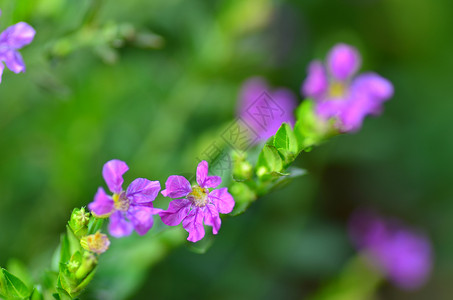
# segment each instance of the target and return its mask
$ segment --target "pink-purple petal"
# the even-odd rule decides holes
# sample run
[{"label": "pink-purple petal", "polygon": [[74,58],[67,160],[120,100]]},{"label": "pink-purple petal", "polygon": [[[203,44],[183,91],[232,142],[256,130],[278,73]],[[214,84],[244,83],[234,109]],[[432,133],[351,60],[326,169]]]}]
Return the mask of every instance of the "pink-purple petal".
[{"label": "pink-purple petal", "polygon": [[153,215],[158,213],[162,210],[159,209],[155,209],[152,207],[147,206],[131,205],[127,212],[127,217],[132,223],[135,230],[139,235],[143,235],[147,233],[152,227],[154,222]]},{"label": "pink-purple petal", "polygon": [[123,177],[122,177],[125,172],[129,169],[126,163],[120,160],[115,159],[108,161],[105,165],[104,163],[102,174],[105,181],[111,192],[118,194],[122,191]]},{"label": "pink-purple petal", "polygon": [[192,191],[190,183],[185,177],[177,175],[171,175],[167,180],[165,184],[166,185],[166,189],[161,192],[164,197],[177,198],[183,197],[190,193]]},{"label": "pink-purple petal", "polygon": [[338,80],[343,81],[349,78],[357,72],[360,66],[361,62],[361,58],[356,48],[346,44],[342,43],[335,45],[329,53],[327,59],[327,63],[329,70],[334,78]]},{"label": "pink-purple petal", "polygon": [[196,207],[190,211],[186,218],[184,218],[182,222],[183,226],[183,227],[189,234],[188,238],[186,239],[192,242],[196,242],[200,240],[204,237],[205,233],[204,227],[203,225],[204,213],[202,208]]},{"label": "pink-purple petal", "polygon": [[204,209],[205,214],[204,221],[205,224],[212,227],[213,233],[213,234],[217,234],[219,230],[221,225],[221,221],[218,210],[213,204],[209,204],[205,206],[205,211]]},{"label": "pink-purple petal", "polygon": [[4,69],[4,65],[0,60],[0,84],[2,80],[2,76]]},{"label": "pink-purple petal", "polygon": [[20,53],[14,50],[8,50],[1,54],[5,63],[8,68],[9,69],[15,73],[25,72],[25,65],[22,57]]},{"label": "pink-purple petal", "polygon": [[0,44],[5,44],[9,47],[14,49],[18,49],[30,43],[33,39],[36,33],[34,29],[28,24],[24,22],[20,22],[16,24],[9,27],[1,33],[0,38]]},{"label": "pink-purple petal", "polygon": [[328,84],[328,80],[326,72],[322,62],[317,60],[310,63],[307,72],[308,72],[307,77],[304,82],[302,86],[302,93],[307,97],[311,97],[315,99],[315,100],[323,96],[327,92]]},{"label": "pink-purple petal", "polygon": [[154,201],[158,194],[161,188],[159,181],[151,181],[147,179],[143,178],[136,178],[128,187],[126,193],[128,199],[134,204],[148,203]]},{"label": "pink-purple petal", "polygon": [[88,207],[96,216],[101,217],[109,215],[113,210],[114,208],[114,201],[107,195],[102,187],[99,187],[96,194],[94,198],[94,201],[89,204]]},{"label": "pink-purple petal", "polygon": [[266,82],[263,78],[259,77],[253,77],[244,82],[241,89],[240,93],[238,109],[238,115],[243,116],[247,115],[247,111],[251,108],[249,107],[254,104],[264,92],[269,92],[269,88]]},{"label": "pink-purple petal", "polygon": [[182,219],[186,217],[189,212],[191,204],[190,200],[184,199],[177,199],[172,201],[171,201],[167,210],[166,211],[162,211],[158,214],[161,218],[163,223],[170,226],[175,226],[181,223]]},{"label": "pink-purple petal", "polygon": [[202,161],[197,165],[197,170],[196,177],[198,185],[203,188],[214,188],[218,186],[222,181],[221,177],[217,176],[208,176],[208,165],[207,161]]},{"label": "pink-purple petal", "polygon": [[233,210],[235,203],[235,202],[231,194],[228,193],[228,189],[226,188],[220,188],[222,189],[213,190],[213,191],[209,193],[208,197],[210,200],[217,208],[220,213],[225,214],[229,213]]},{"label": "pink-purple petal", "polygon": [[392,83],[388,80],[375,73],[364,73],[360,75],[355,78],[352,84],[352,89],[361,90],[362,92],[367,93],[372,97],[378,100],[385,101],[392,97],[394,91]]},{"label": "pink-purple petal", "polygon": [[119,211],[115,211],[110,217],[110,220],[108,228],[111,235],[118,238],[121,237],[127,236],[131,234],[134,228],[133,224],[125,219],[123,212]]}]

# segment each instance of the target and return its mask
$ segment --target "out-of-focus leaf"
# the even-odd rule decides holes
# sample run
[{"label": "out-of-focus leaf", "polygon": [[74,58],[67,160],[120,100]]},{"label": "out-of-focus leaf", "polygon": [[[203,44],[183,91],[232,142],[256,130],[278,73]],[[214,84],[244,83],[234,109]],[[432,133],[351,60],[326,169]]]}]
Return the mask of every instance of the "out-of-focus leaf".
[{"label": "out-of-focus leaf", "polygon": [[0,293],[4,294],[7,297],[11,299],[16,298],[25,298],[29,297],[31,292],[29,288],[23,283],[21,279],[10,273],[5,269],[2,268],[1,272],[3,273],[2,284],[0,291]]},{"label": "out-of-focus leaf", "polygon": [[258,160],[257,167],[257,172],[258,176],[260,176],[274,172],[280,172],[283,167],[283,163],[281,158],[276,148],[272,146],[265,145],[260,154]]},{"label": "out-of-focus leaf", "polygon": [[281,149],[285,151],[290,153],[295,154],[298,152],[298,143],[295,135],[293,131],[290,126],[286,123],[283,123],[275,135],[273,143],[276,148],[280,151]]},{"label": "out-of-focus leaf", "polygon": [[91,217],[88,226],[88,235],[93,234],[94,234],[101,229],[104,221],[104,219],[99,218]]}]

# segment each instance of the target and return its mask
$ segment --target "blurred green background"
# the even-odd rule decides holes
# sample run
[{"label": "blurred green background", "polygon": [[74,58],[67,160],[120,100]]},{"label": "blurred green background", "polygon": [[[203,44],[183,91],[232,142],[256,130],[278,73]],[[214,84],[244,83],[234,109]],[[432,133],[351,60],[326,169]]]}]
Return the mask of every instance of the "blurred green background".
[{"label": "blurred green background", "polygon": [[[179,247],[178,236],[186,234],[177,228],[159,236],[163,226],[159,220],[146,238],[133,237],[112,241],[111,250],[101,258],[99,274],[82,299],[176,299],[181,298],[216,299],[303,299],[337,276],[355,252],[347,238],[346,225],[350,213],[358,206],[372,206],[384,214],[397,217],[427,233],[432,240],[435,254],[434,271],[427,285],[416,292],[403,292],[386,283],[378,292],[375,299],[451,299],[453,268],[453,188],[451,171],[453,167],[452,113],[453,109],[453,3],[449,0],[306,0],[302,1],[238,0],[223,1],[141,0],[0,0],[2,30],[18,21],[26,21],[37,30],[35,40],[21,51],[27,66],[27,73],[17,75],[6,69],[0,87],[0,265],[5,266],[10,258],[19,258],[38,276],[40,270],[48,266],[72,208],[85,205],[91,201],[98,186],[105,186],[100,171],[105,161],[116,158],[126,161],[131,168],[124,178],[126,183],[139,176],[164,182],[168,175],[193,172],[196,165],[195,157],[217,137],[221,128],[234,118],[239,89],[246,78],[257,75],[266,77],[273,86],[286,86],[298,94],[310,60],[324,57],[331,46],[340,41],[357,46],[363,55],[363,70],[373,70],[392,81],[395,87],[395,95],[379,118],[367,118],[360,133],[340,136],[300,157],[296,163],[310,172],[283,189],[260,199],[243,215],[224,219],[220,233],[206,254],[201,255],[192,247]],[[166,207],[167,202],[160,196],[155,206]]]}]

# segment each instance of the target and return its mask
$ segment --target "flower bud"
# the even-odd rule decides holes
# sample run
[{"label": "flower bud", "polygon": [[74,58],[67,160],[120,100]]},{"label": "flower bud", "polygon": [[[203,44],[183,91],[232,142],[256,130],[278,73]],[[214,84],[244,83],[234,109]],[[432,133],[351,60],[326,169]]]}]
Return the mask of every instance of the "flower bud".
[{"label": "flower bud", "polygon": [[81,246],[86,250],[99,254],[104,253],[108,248],[110,244],[110,242],[106,234],[101,234],[99,231],[95,234],[82,237],[80,241]]}]

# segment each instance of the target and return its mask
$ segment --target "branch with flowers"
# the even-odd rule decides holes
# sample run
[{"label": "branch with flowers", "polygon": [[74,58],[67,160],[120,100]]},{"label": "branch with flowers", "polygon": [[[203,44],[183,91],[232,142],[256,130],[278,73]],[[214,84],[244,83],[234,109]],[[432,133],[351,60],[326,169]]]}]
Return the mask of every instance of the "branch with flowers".
[{"label": "branch with flowers", "polygon": [[[195,180],[178,175],[169,176],[162,191],[161,183],[138,177],[123,189],[123,176],[129,169],[125,162],[114,159],[104,165],[102,175],[111,194],[107,194],[102,187],[98,189],[92,202],[88,204],[89,213],[85,207],[73,210],[49,270],[44,271],[40,281],[30,283],[17,273],[2,268],[0,275],[0,297],[7,299],[73,299],[79,296],[95,276],[100,256],[108,250],[111,242],[105,231],[115,238],[121,238],[131,235],[133,231],[140,235],[147,234],[158,217],[166,226],[162,232],[180,224],[188,233],[187,240],[194,244],[205,238],[205,226],[210,226],[214,235],[219,233],[222,221],[221,215],[236,215],[244,212],[257,199],[283,185],[306,172],[291,166],[297,157],[335,136],[359,130],[366,115],[378,115],[382,109],[382,104],[393,95],[393,87],[389,81],[374,73],[365,73],[354,77],[360,66],[360,56],[356,49],[346,44],[338,44],[330,51],[325,65],[320,61],[313,61],[308,68],[308,76],[302,87],[303,94],[307,97],[298,107],[296,97],[287,89],[270,90],[264,80],[254,79],[246,83],[241,94],[241,102],[236,123],[238,131],[246,134],[245,148],[242,140],[237,139],[226,150],[233,163],[229,173],[221,176],[209,171],[214,161],[201,160],[197,166]],[[375,223],[366,225],[351,225],[352,230],[358,249],[366,249],[383,275],[403,286],[409,288],[422,284],[429,272],[430,253],[429,242],[422,236],[407,229],[396,229],[378,218]],[[1,51],[0,58],[10,70],[16,73],[25,71],[25,65],[17,50],[31,42],[36,31],[27,24],[22,22],[7,28],[0,36]],[[361,292],[354,291],[356,299],[370,294],[382,278],[361,264],[344,273],[347,278],[367,274],[371,276],[370,285]],[[339,283],[333,283],[327,291],[334,291],[318,295],[319,299],[331,299],[333,295],[340,297],[345,285],[340,278]],[[411,249],[411,261],[418,261],[419,268],[410,270],[413,264],[395,266],[395,261],[401,262],[401,253],[408,253]],[[164,197],[172,199],[167,208],[155,208],[153,202],[160,193]],[[357,233],[357,228],[368,228],[365,232]],[[402,238],[394,232],[407,233]],[[0,64],[0,76],[4,67]],[[367,239],[371,235],[376,239]]]}]

